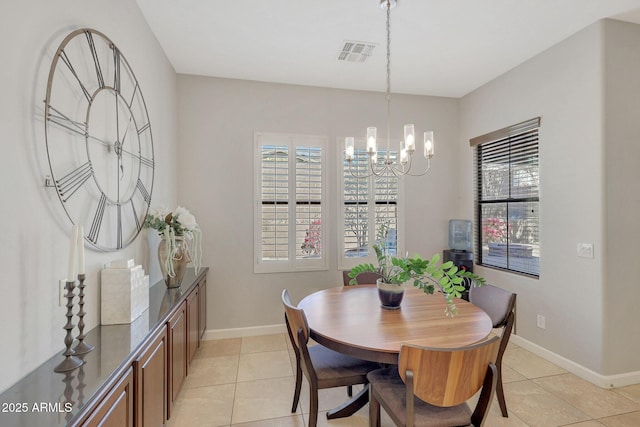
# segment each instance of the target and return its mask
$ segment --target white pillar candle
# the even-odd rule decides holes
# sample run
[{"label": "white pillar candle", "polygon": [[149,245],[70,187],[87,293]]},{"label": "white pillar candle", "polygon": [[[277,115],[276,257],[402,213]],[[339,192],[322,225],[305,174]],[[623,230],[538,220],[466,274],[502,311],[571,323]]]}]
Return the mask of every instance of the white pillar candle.
[{"label": "white pillar candle", "polygon": [[78,274],[85,274],[85,263],[84,240],[84,230],[83,225],[79,225],[77,233],[78,233],[77,237],[78,251]]},{"label": "white pillar candle", "polygon": [[69,259],[68,266],[67,281],[70,282],[75,281],[75,269],[74,271],[75,263],[75,252],[77,244],[77,226],[73,225],[71,232],[71,235],[69,251]]}]

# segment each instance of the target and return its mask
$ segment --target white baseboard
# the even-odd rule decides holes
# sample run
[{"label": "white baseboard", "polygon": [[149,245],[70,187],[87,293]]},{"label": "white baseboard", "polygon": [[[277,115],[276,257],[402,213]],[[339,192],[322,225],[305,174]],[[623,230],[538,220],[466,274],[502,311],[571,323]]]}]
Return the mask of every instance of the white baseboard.
[{"label": "white baseboard", "polygon": [[267,335],[287,333],[285,323],[281,324],[269,325],[250,327],[240,328],[222,329],[206,330],[203,336],[203,340],[211,340],[218,339],[235,338],[253,336]]},{"label": "white baseboard", "polygon": [[588,381],[602,388],[617,388],[640,383],[640,371],[631,372],[613,375],[603,375],[563,357],[527,340],[516,335],[512,335],[510,340],[515,344],[549,361],[587,381]]}]

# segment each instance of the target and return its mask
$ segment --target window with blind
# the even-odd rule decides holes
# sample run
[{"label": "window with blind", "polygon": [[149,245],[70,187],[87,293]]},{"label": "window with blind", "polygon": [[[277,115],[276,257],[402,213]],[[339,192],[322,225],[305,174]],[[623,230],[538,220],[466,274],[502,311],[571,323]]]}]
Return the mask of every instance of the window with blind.
[{"label": "window with blind", "polygon": [[477,263],[484,266],[497,268],[538,277],[540,256],[539,225],[539,159],[538,150],[539,144],[538,131],[540,124],[540,117],[472,139],[470,144],[474,147],[476,228],[475,251]]},{"label": "window with blind", "polygon": [[324,137],[267,133],[256,133],[254,137],[256,144],[256,208],[255,213],[256,227],[255,245],[256,255],[255,272],[281,272],[326,269],[325,236],[323,225],[325,206],[325,176],[324,153],[327,141]]},{"label": "window with blind", "polygon": [[[387,248],[395,255],[398,244],[399,210],[399,193],[400,183],[398,178],[391,173],[380,176],[374,176],[367,178],[355,178],[349,170],[349,165],[344,159],[344,153],[341,153],[340,161],[342,162],[341,187],[342,198],[340,215],[341,219],[340,237],[341,241],[341,268],[350,268],[363,262],[363,258],[368,258],[372,260],[375,255],[370,249],[377,239],[381,225],[385,224],[389,226],[386,241]],[[369,163],[369,157],[365,149],[355,149],[351,170],[355,175],[365,175],[370,172]],[[378,151],[377,163],[382,163],[386,155],[385,151]],[[395,158],[397,152],[391,151],[391,157]],[[361,145],[365,146],[363,138]]]}]

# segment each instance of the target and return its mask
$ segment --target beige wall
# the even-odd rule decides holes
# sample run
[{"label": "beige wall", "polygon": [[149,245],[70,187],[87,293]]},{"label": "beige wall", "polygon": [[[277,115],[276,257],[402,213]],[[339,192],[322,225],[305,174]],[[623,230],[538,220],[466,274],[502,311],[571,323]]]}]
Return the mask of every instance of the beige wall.
[{"label": "beige wall", "polygon": [[606,256],[603,278],[603,304],[605,308],[604,329],[604,371],[612,374],[640,370],[640,330],[637,326],[640,322],[638,307],[640,299],[640,280],[635,273],[640,257],[640,248],[637,243],[640,233],[640,135],[640,26],[607,19],[604,23],[605,50],[604,109],[605,128],[604,133],[605,198]]},{"label": "beige wall", "polygon": [[[2,342],[0,357],[0,391],[10,386],[63,348],[65,308],[58,305],[58,280],[66,278],[70,225],[53,190],[44,187],[44,178],[48,171],[42,116],[47,77],[53,54],[66,34],[79,27],[92,27],[106,34],[117,44],[133,68],[144,92],[155,138],[156,172],[154,203],[162,201],[170,205],[176,202],[176,168],[174,160],[176,145],[176,77],[174,71],[143,18],[134,0],[86,1],[60,1],[33,0],[26,2],[4,2],[0,16],[0,44],[4,60],[0,72],[3,87],[0,103],[1,154],[0,159],[0,194],[3,230],[0,247],[0,270],[3,276],[0,291],[0,319]],[[146,238],[141,238],[124,251],[104,253],[87,250],[86,331],[99,323],[99,272],[103,265],[114,259],[132,258],[148,267],[149,254]],[[160,278],[154,271],[153,282]]]},{"label": "beige wall", "polygon": [[[539,280],[478,268],[490,281],[518,293],[518,335],[548,352],[602,385],[618,374],[629,373],[636,378],[639,370],[640,332],[632,326],[640,322],[640,312],[636,309],[640,290],[637,279],[627,270],[637,262],[639,250],[632,245],[640,230],[637,220],[640,206],[637,186],[639,175],[636,159],[640,157],[638,115],[640,111],[640,62],[638,50],[640,27],[615,21],[602,21],[587,28],[461,99],[461,148],[469,145],[469,138],[541,115],[540,142],[541,199],[540,218],[541,264]],[[471,173],[466,172],[462,187],[466,212],[471,212]],[[577,243],[594,243],[595,259],[577,258]],[[536,328],[536,317],[539,313],[546,317],[546,329]]]},{"label": "beige wall", "polygon": [[[367,125],[385,129],[386,115],[384,94],[192,76],[178,75],[179,140],[179,201],[196,214],[204,236],[203,264],[211,267],[208,283],[208,330],[214,330],[283,324],[280,296],[283,288],[288,288],[296,301],[316,290],[341,284],[343,279],[337,269],[337,255],[333,250],[329,256],[329,270],[320,272],[253,274],[253,132],[258,131],[327,135],[331,147],[328,154],[329,236],[331,247],[336,247],[337,190],[336,169],[338,150],[343,150],[343,142],[336,142],[336,137],[349,135],[364,136]],[[393,99],[392,134],[400,138],[404,123],[415,123],[417,132],[433,128],[436,136],[436,156],[429,174],[420,178],[410,178],[405,181],[406,209],[406,250],[428,256],[446,247],[448,219],[456,214],[458,175],[456,164],[458,156],[458,100],[444,98],[397,95]]]}]

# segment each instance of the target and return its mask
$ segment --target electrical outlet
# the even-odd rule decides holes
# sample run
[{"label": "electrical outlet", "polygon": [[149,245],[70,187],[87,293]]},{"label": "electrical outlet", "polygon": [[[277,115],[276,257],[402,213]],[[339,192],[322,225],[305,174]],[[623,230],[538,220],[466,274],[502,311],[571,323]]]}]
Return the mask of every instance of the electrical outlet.
[{"label": "electrical outlet", "polygon": [[589,258],[593,259],[594,257],[594,249],[593,244],[589,243],[578,243],[577,246],[577,253],[578,257]]},{"label": "electrical outlet", "polygon": [[537,317],[537,327],[542,328],[540,329],[545,329],[545,316],[538,314]]}]

